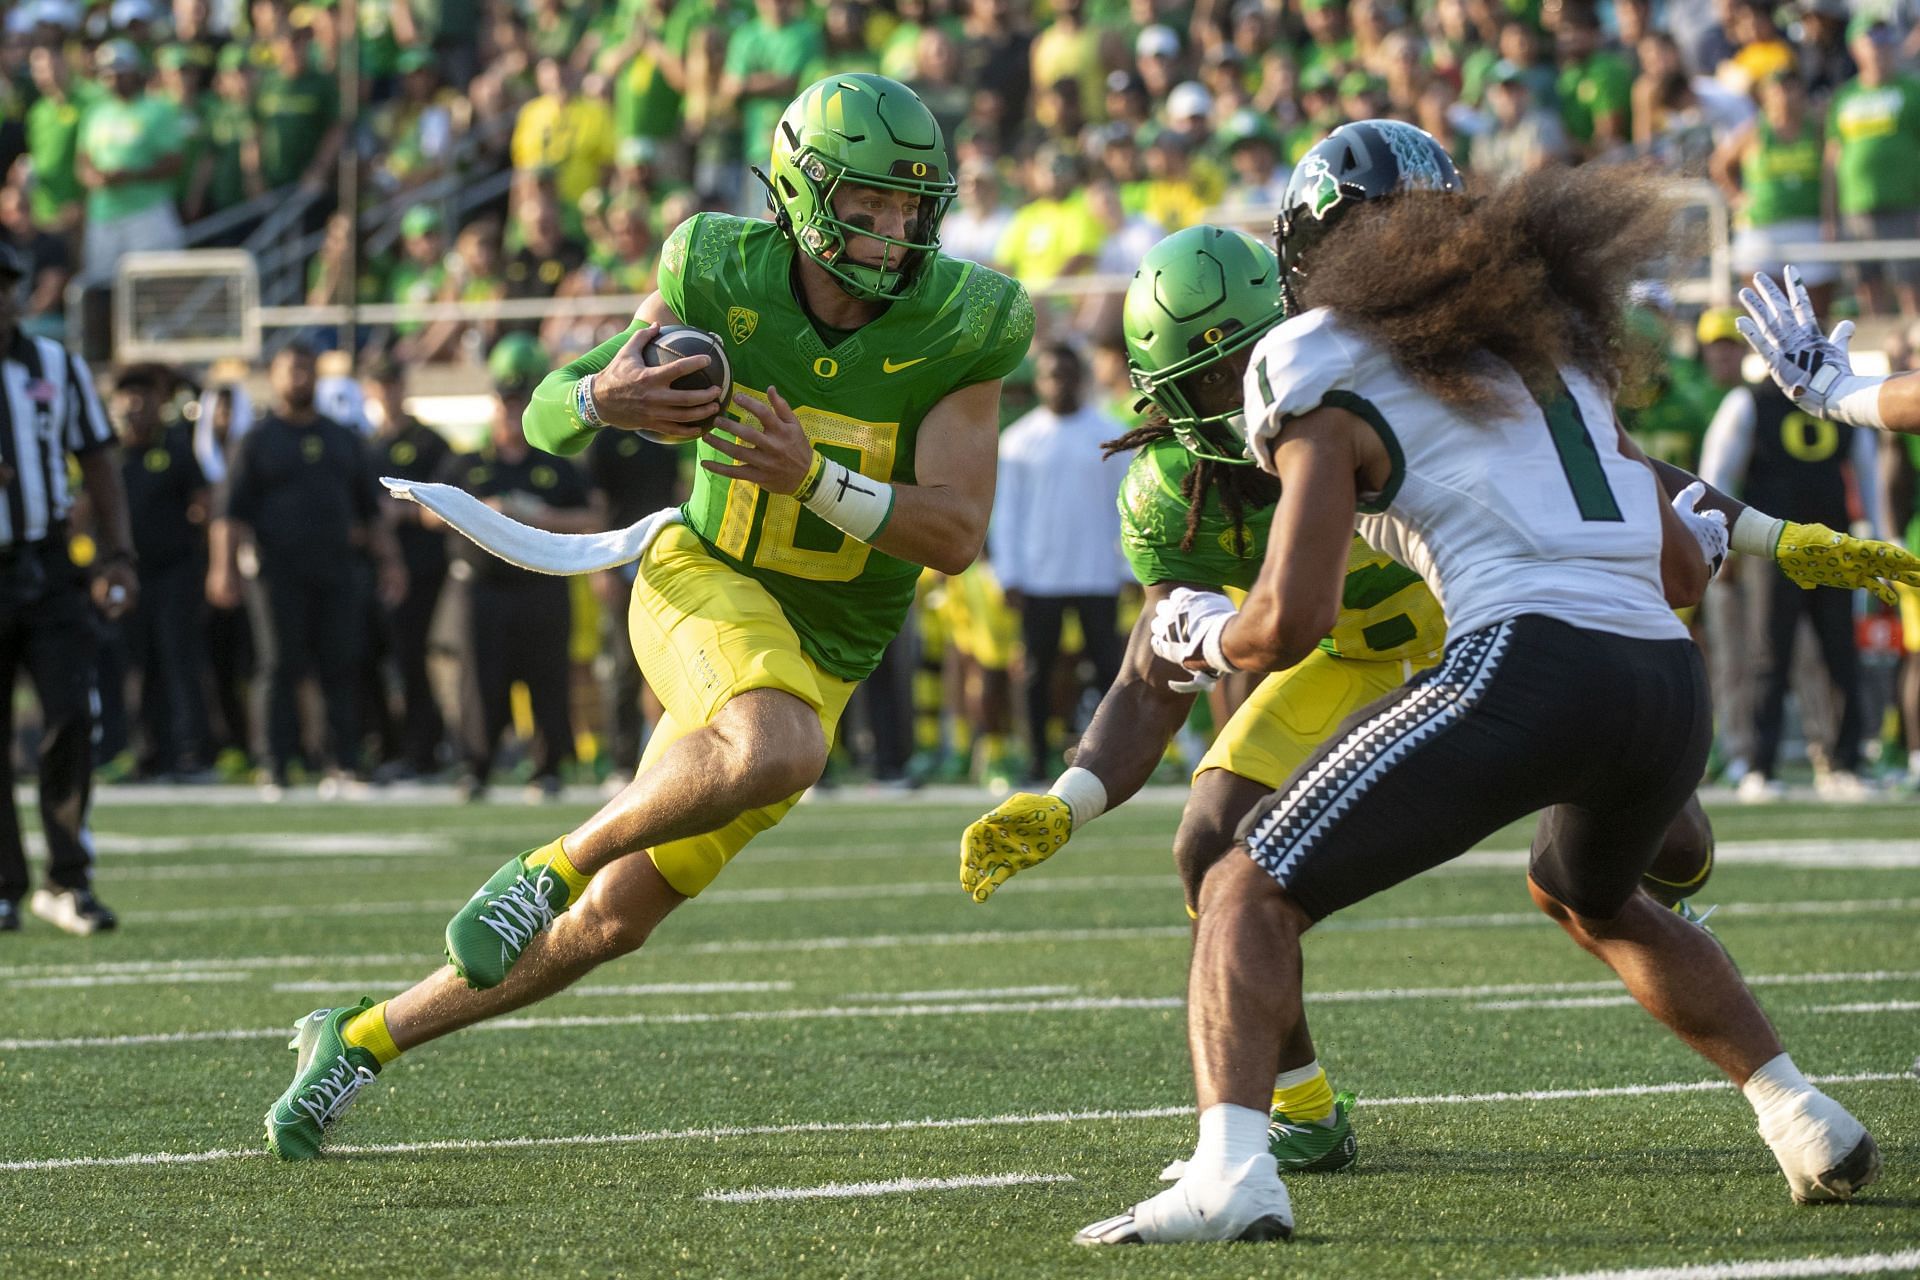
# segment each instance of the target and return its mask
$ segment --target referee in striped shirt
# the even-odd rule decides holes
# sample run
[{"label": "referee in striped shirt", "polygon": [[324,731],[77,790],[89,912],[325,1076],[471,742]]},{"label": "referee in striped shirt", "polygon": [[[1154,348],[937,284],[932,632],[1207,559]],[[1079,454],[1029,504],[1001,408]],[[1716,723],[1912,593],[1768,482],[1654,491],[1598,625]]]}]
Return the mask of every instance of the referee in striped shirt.
[{"label": "referee in striped shirt", "polygon": [[[92,893],[92,842],[88,827],[95,693],[96,610],[113,620],[134,606],[137,589],[126,506],[112,432],[84,361],[49,339],[27,336],[17,327],[27,269],[16,248],[0,242],[0,932],[16,931],[29,882],[13,788],[11,690],[23,666],[36,689],[44,722],[39,765],[39,807],[48,849],[46,884],[31,897],[32,913],[69,932],[82,935],[113,927],[116,918]],[[68,454],[77,459],[98,551],[92,579],[69,558],[67,518],[75,497],[68,484]]]}]

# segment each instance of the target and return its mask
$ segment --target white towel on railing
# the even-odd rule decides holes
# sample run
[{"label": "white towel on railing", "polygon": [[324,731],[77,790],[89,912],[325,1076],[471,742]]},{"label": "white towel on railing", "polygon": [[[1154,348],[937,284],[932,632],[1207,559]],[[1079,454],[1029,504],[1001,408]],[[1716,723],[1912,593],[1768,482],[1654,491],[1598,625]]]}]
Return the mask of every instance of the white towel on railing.
[{"label": "white towel on railing", "polygon": [[599,572],[639,560],[662,528],[681,521],[678,507],[660,510],[625,528],[594,534],[563,534],[532,528],[488,507],[483,501],[453,486],[383,477],[382,482],[395,497],[417,502],[487,552],[521,568],[540,573],[567,576]]}]

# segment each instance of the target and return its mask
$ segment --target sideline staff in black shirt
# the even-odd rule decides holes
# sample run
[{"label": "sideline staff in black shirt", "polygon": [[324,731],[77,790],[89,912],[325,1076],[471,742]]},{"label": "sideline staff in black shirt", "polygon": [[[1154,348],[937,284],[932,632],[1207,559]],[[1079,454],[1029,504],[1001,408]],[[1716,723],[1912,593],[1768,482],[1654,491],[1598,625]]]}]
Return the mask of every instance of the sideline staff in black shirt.
[{"label": "sideline staff in black shirt", "polygon": [[207,596],[216,605],[230,608],[240,595],[239,548],[251,541],[258,557],[258,578],[248,593],[267,711],[267,751],[273,788],[284,787],[300,744],[297,684],[310,671],[317,676],[326,706],[332,770],[343,774],[357,769],[359,749],[359,668],[368,608],[364,555],[372,551],[379,568],[381,598],[390,603],[404,594],[404,570],[379,508],[378,485],[362,438],[315,411],[316,363],[312,350],[295,343],[276,354],[269,369],[275,408],[240,441],[212,539]]}]

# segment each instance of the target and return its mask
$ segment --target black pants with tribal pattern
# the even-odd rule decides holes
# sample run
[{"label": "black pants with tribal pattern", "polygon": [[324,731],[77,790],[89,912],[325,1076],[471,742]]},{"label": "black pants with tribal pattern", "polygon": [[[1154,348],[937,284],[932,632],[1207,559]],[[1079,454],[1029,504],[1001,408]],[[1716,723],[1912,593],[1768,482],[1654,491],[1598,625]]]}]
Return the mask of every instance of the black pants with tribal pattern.
[{"label": "black pants with tribal pattern", "polygon": [[1541,615],[1526,615],[1453,639],[1441,663],[1351,717],[1288,781],[1244,818],[1236,838],[1315,921],[1451,859],[1511,822],[1545,809],[1532,849],[1530,873],[1540,886],[1582,916],[1603,919],[1617,916],[1662,845],[1667,828],[1700,781],[1711,739],[1710,705],[1701,653],[1689,640],[1641,640],[1575,627]]}]

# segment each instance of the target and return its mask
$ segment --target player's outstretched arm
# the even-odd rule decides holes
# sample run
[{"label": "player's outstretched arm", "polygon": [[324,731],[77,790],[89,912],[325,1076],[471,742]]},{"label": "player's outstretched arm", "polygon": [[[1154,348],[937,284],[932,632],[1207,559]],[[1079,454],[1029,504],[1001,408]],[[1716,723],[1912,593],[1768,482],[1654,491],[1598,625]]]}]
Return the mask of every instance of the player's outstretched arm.
[{"label": "player's outstretched arm", "polygon": [[1158,603],[1168,598],[1178,583],[1148,586],[1144,610],[1133,630],[1121,670],[1095,712],[1070,767],[1045,795],[1016,793],[968,826],[962,836],[961,885],[976,901],[983,902],[1012,875],[1045,860],[1066,844],[1075,830],[1134,795],[1148,779],[1190,711],[1197,685],[1182,668],[1155,656],[1150,640],[1151,625]]},{"label": "player's outstretched arm", "polygon": [[1859,538],[1818,523],[1803,524],[1773,517],[1737,500],[1679,468],[1663,462],[1650,461],[1666,494],[1674,498],[1690,485],[1701,484],[1705,492],[1699,508],[1723,512],[1731,526],[1730,550],[1775,561],[1789,579],[1806,590],[1819,586],[1868,590],[1888,605],[1898,605],[1894,583],[1920,587],[1920,557],[1896,544],[1882,540]]},{"label": "player's outstretched arm", "polygon": [[1749,314],[1735,322],[1743,336],[1765,361],[1775,381],[1787,395],[1813,416],[1857,426],[1911,433],[1920,432],[1920,374],[1910,373],[1868,377],[1853,372],[1849,347],[1854,325],[1844,320],[1829,334],[1823,334],[1804,285],[1792,266],[1783,273],[1784,289],[1764,273],[1755,275],[1751,288],[1742,289],[1738,297]]}]

